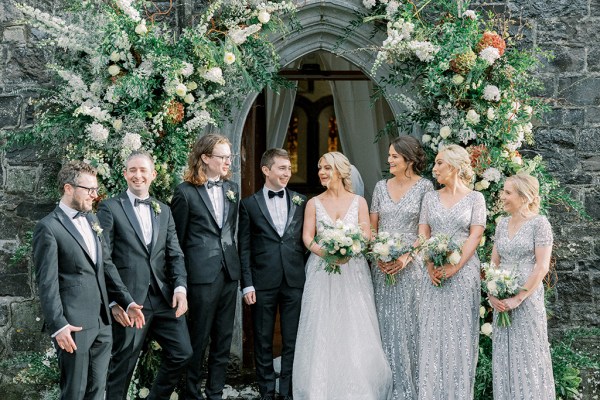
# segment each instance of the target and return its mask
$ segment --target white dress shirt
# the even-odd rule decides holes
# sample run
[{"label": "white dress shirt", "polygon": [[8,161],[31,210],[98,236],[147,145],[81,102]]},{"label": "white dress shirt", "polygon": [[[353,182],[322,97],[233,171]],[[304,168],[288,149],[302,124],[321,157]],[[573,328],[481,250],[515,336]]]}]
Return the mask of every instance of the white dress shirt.
[{"label": "white dress shirt", "polygon": [[[215,185],[209,189],[206,185],[206,189],[212,204],[217,224],[221,229],[223,222],[223,211],[224,205],[223,192],[223,188]],[[213,181],[215,182],[219,180],[218,179]]]},{"label": "white dress shirt", "polygon": [[152,240],[152,212],[150,205],[144,204],[140,204],[137,206],[135,206],[135,199],[146,200],[150,197],[143,199],[136,196],[128,189],[126,193],[133,207],[139,224],[141,228],[145,244],[148,246]]}]

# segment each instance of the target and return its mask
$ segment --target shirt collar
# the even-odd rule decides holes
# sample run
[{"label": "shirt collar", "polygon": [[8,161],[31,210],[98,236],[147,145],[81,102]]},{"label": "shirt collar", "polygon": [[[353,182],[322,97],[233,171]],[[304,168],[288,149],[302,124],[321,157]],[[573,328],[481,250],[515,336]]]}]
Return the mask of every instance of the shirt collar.
[{"label": "shirt collar", "polygon": [[59,206],[64,213],[72,220],[79,211],[72,208],[68,206],[64,203],[61,201],[60,200]]},{"label": "shirt collar", "polygon": [[126,193],[132,205],[135,204],[135,199],[145,200],[149,198],[151,196],[148,196],[144,198],[139,197],[134,194],[128,189],[127,189]]},{"label": "shirt collar", "polygon": [[285,188],[278,190],[269,189],[265,184],[263,187],[263,194],[265,198],[265,199],[269,199],[268,196],[268,192],[271,191],[278,193],[278,192],[282,191],[284,192],[284,196],[283,199],[285,199],[286,195],[286,190]]}]

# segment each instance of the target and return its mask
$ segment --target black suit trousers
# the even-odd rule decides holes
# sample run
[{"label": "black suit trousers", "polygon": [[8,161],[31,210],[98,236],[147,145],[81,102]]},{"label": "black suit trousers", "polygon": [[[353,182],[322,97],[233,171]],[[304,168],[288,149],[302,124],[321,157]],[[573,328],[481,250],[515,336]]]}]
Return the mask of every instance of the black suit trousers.
[{"label": "black suit trousers", "polygon": [[126,400],[128,387],[132,377],[137,360],[147,337],[156,340],[162,349],[162,360],[148,399],[168,399],[172,393],[192,356],[192,351],[185,316],[175,318],[175,310],[165,301],[163,295],[150,289],[142,310],[144,314],[146,323],[141,330],[134,327],[124,327],[117,322],[113,322],[113,333],[114,343],[112,351],[112,357],[108,373],[107,400]]},{"label": "black suit trousers", "polygon": [[59,348],[55,340],[52,341],[57,351],[60,373],[61,400],[103,400],[106,383],[106,372],[109,364],[112,341],[111,326],[103,323],[100,319],[97,326],[85,329],[81,331],[71,333],[77,348],[73,353],[69,353]]},{"label": "black suit trousers", "polygon": [[292,371],[296,339],[300,314],[303,289],[290,287],[283,278],[282,284],[278,288],[256,291],[256,302],[252,307],[252,313],[254,336],[254,347],[257,376],[257,381],[261,395],[274,394],[275,390],[275,374],[273,366],[273,338],[277,313],[279,309],[282,341],[281,370],[279,380],[279,394],[292,396]]}]

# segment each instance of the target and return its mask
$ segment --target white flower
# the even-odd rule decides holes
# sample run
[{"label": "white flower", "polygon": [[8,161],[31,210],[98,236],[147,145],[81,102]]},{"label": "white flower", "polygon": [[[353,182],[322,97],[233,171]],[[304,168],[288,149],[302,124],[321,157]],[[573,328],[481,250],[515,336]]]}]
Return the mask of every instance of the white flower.
[{"label": "white flower", "polygon": [[140,21],[141,18],[139,12],[134,8],[133,8],[131,4],[132,0],[116,0],[116,5],[127,15],[133,20],[136,22]]},{"label": "white flower", "polygon": [[439,133],[442,138],[443,139],[447,139],[451,134],[451,128],[448,126],[444,126],[440,129]]},{"label": "white flower", "polygon": [[475,11],[471,10],[467,10],[462,14],[463,18],[468,18],[472,20],[476,20],[477,19],[477,15],[476,15]]},{"label": "white flower", "polygon": [[108,71],[111,76],[115,76],[119,74],[121,70],[119,66],[113,64],[108,67]]},{"label": "white flower", "polygon": [[519,165],[522,165],[522,158],[519,156],[515,156],[517,155],[513,156],[512,155],[511,160],[512,162]]},{"label": "white flower", "polygon": [[134,150],[138,150],[142,145],[141,141],[141,137],[139,134],[133,133],[128,133],[124,136],[122,144],[124,148],[126,148]]},{"label": "white flower", "polygon": [[475,183],[475,190],[479,191],[487,189],[490,185],[490,182],[484,179],[480,181]]},{"label": "white flower", "polygon": [[372,9],[376,4],[376,0],[363,0],[363,4],[365,8],[370,9]]},{"label": "white flower", "polygon": [[465,79],[464,78],[463,76],[459,74],[455,74],[452,79],[452,81],[455,85],[459,85],[463,83]]},{"label": "white flower", "polygon": [[528,135],[532,133],[533,126],[531,122],[529,122],[523,125],[523,133]]},{"label": "white flower", "polygon": [[169,400],[178,400],[179,398],[177,392],[173,392],[170,396]]},{"label": "white flower", "polygon": [[431,136],[427,134],[424,134],[422,137],[422,143],[426,143],[430,141],[431,140]]},{"label": "white flower", "polygon": [[496,118],[496,114],[493,108],[491,107],[490,106],[487,110],[486,117],[487,115],[488,120],[494,120]]},{"label": "white flower", "polygon": [[181,68],[180,72],[184,77],[188,77],[192,75],[194,71],[194,68],[192,64],[191,63],[183,62],[184,66],[184,67]]},{"label": "white flower", "polygon": [[487,47],[480,51],[479,56],[486,61],[489,65],[493,65],[494,63],[500,56],[498,49],[494,47],[490,46]]},{"label": "white flower", "polygon": [[249,26],[245,28],[241,28],[237,27],[230,29],[229,34],[230,39],[238,46],[246,41],[247,37],[261,30],[263,25],[259,24],[255,24]]},{"label": "white flower", "polygon": [[112,125],[115,130],[118,131],[122,128],[123,124],[123,123],[122,119],[115,119],[114,121],[113,119]]},{"label": "white flower", "polygon": [[453,265],[457,265],[460,261],[461,257],[459,253],[456,251],[455,251],[451,253],[452,254],[448,257],[448,261]]},{"label": "white flower", "polygon": [[492,325],[489,323],[484,323],[481,327],[481,333],[487,336],[490,336],[492,333]]},{"label": "white flower", "polygon": [[533,112],[533,108],[531,106],[527,105],[523,107],[524,112],[528,115],[531,116]]},{"label": "white flower", "polygon": [[212,67],[202,74],[202,77],[207,80],[213,82],[223,85],[225,84],[223,77],[222,71],[220,67]]},{"label": "white flower", "polygon": [[264,24],[268,23],[270,19],[270,15],[267,11],[263,9],[264,10],[259,11],[258,15],[258,19],[260,23]]},{"label": "white flower", "polygon": [[109,57],[110,60],[114,62],[117,62],[121,60],[121,57],[119,52],[113,51]]},{"label": "white flower", "polygon": [[360,242],[358,241],[353,241],[351,248],[353,254],[358,254],[362,250],[362,246]]},{"label": "white flower", "polygon": [[486,285],[489,292],[490,293],[493,295],[494,294],[497,292],[497,285],[495,281],[488,281]]},{"label": "white flower", "polygon": [[466,116],[466,120],[469,124],[473,125],[477,125],[480,121],[480,117],[478,113],[475,110],[471,109],[467,112]]},{"label": "white flower", "polygon": [[486,85],[483,92],[483,99],[487,101],[499,101],[501,97],[500,91],[499,90],[497,86],[493,85]]},{"label": "white flower", "polygon": [[192,81],[191,81],[186,84],[186,88],[191,91],[197,89],[198,86],[196,82]]},{"label": "white flower", "polygon": [[144,20],[142,20],[140,24],[138,24],[135,28],[135,33],[141,36],[141,35],[145,35],[148,31],[147,27],[146,26],[146,21]]},{"label": "white flower", "polygon": [[389,245],[382,243],[376,243],[373,247],[373,252],[374,252],[379,255],[383,258],[388,256],[390,251],[390,249]]},{"label": "white flower", "polygon": [[89,135],[92,140],[96,142],[101,143],[105,142],[108,138],[110,132],[104,126],[98,123],[94,122],[87,126],[86,131]]},{"label": "white flower", "polygon": [[501,172],[497,169],[493,167],[490,167],[483,172],[482,177],[488,181],[494,182],[498,182],[500,181],[502,176]]},{"label": "white flower", "polygon": [[138,393],[138,396],[143,399],[144,398],[148,397],[149,393],[150,392],[148,388],[144,387],[145,388],[141,388]]},{"label": "white flower", "polygon": [[485,307],[481,306],[480,307],[479,312],[480,318],[484,318],[485,314]]},{"label": "white flower", "polygon": [[416,56],[421,61],[425,62],[429,62],[433,60],[433,55],[439,51],[439,47],[435,46],[430,42],[426,41],[412,41],[408,43],[408,48],[414,51]]},{"label": "white flower", "polygon": [[187,104],[192,104],[195,100],[194,96],[190,93],[188,93],[184,98],[184,102]]},{"label": "white flower", "polygon": [[223,61],[224,59],[225,64],[230,65],[234,63],[236,59],[235,55],[231,52],[225,52]]},{"label": "white flower", "polygon": [[176,85],[175,92],[178,96],[183,97],[187,94],[187,88],[185,84],[180,83]]}]

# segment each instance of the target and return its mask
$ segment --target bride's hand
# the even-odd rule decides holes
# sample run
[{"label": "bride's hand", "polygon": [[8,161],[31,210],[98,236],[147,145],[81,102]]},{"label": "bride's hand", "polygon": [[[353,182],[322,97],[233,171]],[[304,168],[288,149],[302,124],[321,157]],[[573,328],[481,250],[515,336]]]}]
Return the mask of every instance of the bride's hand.
[{"label": "bride's hand", "polygon": [[348,263],[351,257],[345,257],[343,258],[337,259],[334,263],[338,265],[342,265]]}]

